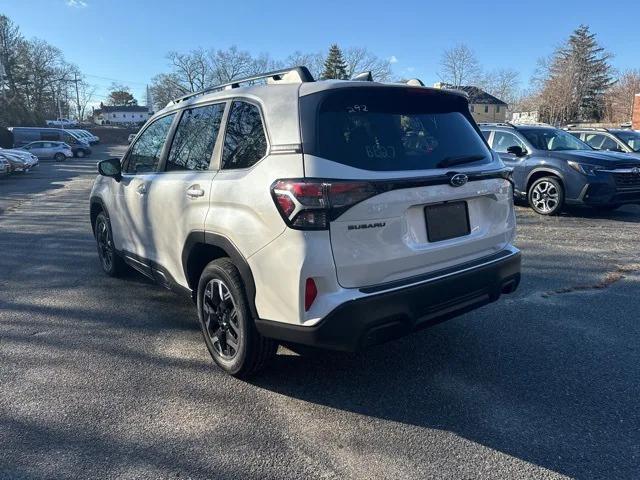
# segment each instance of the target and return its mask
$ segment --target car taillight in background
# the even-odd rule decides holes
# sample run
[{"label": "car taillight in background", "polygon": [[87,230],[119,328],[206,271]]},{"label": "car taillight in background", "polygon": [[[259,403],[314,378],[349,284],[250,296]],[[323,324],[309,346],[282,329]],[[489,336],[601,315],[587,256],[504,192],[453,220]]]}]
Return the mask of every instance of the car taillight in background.
[{"label": "car taillight in background", "polygon": [[277,207],[283,218],[289,227],[302,230],[323,230],[328,228],[329,222],[335,219],[352,206],[378,193],[372,183],[357,181],[341,181],[310,179],[277,180],[272,186],[272,194]]}]

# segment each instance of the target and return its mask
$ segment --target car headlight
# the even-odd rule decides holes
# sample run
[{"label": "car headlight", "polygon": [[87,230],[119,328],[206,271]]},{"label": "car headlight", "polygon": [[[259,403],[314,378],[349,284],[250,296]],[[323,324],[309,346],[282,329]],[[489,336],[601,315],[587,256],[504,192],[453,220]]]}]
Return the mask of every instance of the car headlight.
[{"label": "car headlight", "polygon": [[601,166],[593,165],[572,161],[568,161],[569,166],[580,173],[589,176],[595,175],[597,171],[604,169],[606,167]]}]

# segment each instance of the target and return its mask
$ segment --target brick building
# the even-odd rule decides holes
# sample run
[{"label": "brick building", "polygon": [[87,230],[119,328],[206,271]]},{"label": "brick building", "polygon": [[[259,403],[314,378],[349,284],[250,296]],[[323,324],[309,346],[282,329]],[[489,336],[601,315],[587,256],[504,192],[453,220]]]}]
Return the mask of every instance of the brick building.
[{"label": "brick building", "polygon": [[634,102],[632,122],[632,128],[636,130],[640,130],[640,93],[637,93],[634,98]]}]

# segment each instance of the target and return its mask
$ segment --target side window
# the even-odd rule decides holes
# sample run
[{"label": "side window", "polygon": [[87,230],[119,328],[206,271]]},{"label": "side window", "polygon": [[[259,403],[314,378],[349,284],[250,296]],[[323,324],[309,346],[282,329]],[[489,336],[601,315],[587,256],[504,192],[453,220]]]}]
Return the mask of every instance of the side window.
[{"label": "side window", "polygon": [[604,135],[600,134],[587,134],[585,140],[585,142],[591,146],[592,147],[599,150],[605,148],[603,144],[605,143],[606,138]]},{"label": "side window", "polygon": [[494,135],[492,148],[499,153],[507,153],[507,149],[512,146],[518,146],[525,150],[527,149],[524,144],[513,134],[509,132],[499,131],[495,131]]},{"label": "side window", "polygon": [[57,132],[43,131],[42,133],[41,131],[40,139],[43,140],[59,140],[61,135]]},{"label": "side window", "polygon": [[491,133],[491,131],[487,130],[483,130],[482,133],[482,134],[487,141],[488,143]]},{"label": "side window", "polygon": [[147,127],[131,148],[126,162],[125,173],[134,174],[152,172],[156,170],[165,141],[174,118],[175,114],[171,114],[157,120]]},{"label": "side window", "polygon": [[601,149],[606,150],[611,150],[613,151],[620,150],[620,148],[618,145],[616,141],[607,136],[605,136],[605,138],[601,146]]},{"label": "side window", "polygon": [[241,101],[233,101],[227,123],[222,159],[222,169],[234,169],[247,168],[255,164],[266,154],[267,142],[260,112],[257,106]]},{"label": "side window", "polygon": [[225,103],[206,106],[184,110],[174,137],[167,161],[166,171],[187,170],[204,170],[208,169],[224,111]]}]

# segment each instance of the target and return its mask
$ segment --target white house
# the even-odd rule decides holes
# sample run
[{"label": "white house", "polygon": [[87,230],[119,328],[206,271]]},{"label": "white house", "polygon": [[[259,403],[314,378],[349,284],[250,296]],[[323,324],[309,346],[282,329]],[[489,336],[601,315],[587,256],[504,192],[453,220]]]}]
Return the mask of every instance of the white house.
[{"label": "white house", "polygon": [[107,106],[101,105],[101,108],[94,110],[94,123],[101,125],[119,125],[143,123],[152,115],[147,106],[139,106],[135,105],[131,106]]}]

